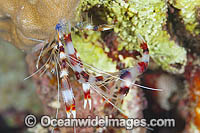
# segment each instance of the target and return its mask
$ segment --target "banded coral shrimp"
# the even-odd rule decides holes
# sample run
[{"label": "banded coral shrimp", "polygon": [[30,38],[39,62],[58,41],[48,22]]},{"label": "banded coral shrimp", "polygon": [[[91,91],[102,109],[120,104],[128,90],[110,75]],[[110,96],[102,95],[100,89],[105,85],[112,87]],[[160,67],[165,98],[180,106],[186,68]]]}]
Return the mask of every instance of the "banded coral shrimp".
[{"label": "banded coral shrimp", "polygon": [[[39,50],[37,45],[35,49],[40,51],[36,64],[37,71],[28,77],[26,79],[31,77],[43,69],[42,75],[49,70],[53,74],[51,75],[56,75],[57,81],[57,100],[60,104],[60,90],[62,93],[67,118],[71,118],[71,116],[76,119],[76,111],[74,90],[71,85],[70,80],[69,74],[71,69],[79,84],[81,84],[84,94],[84,102],[83,107],[86,108],[88,103],[89,108],[91,111],[92,107],[91,95],[90,90],[92,90],[102,97],[104,99],[104,103],[110,104],[115,109],[121,113],[124,117],[129,118],[119,106],[123,100],[126,95],[128,94],[129,90],[132,86],[136,86],[147,89],[160,91],[161,90],[143,86],[135,83],[136,78],[146,70],[148,66],[149,60],[149,52],[147,44],[144,40],[141,35],[138,35],[138,41],[142,50],[142,55],[141,59],[137,62],[136,66],[129,68],[121,70],[115,73],[111,73],[105,72],[90,65],[84,62],[82,62],[75,47],[74,48],[71,33],[73,28],[80,30],[84,30],[103,31],[112,29],[114,27],[111,25],[106,25],[94,26],[91,24],[83,23],[79,23],[72,28],[70,22],[66,23],[63,19],[55,27],[57,33],[57,37],[50,43],[42,43]],[[41,67],[38,69],[39,64],[47,55],[47,58]],[[57,107],[56,119],[58,118],[58,114],[59,108]]]}]

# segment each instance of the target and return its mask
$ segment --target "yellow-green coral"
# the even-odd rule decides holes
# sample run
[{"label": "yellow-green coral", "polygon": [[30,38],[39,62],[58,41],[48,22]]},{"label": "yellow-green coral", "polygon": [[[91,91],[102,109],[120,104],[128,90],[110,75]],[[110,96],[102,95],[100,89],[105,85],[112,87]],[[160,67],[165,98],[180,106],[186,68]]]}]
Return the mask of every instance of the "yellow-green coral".
[{"label": "yellow-green coral", "polygon": [[180,9],[180,14],[183,19],[185,26],[186,24],[186,29],[192,33],[196,34],[196,35],[200,34],[200,29],[198,28],[196,28],[199,24],[196,19],[197,14],[196,12],[197,8],[200,8],[200,0],[175,0],[170,2],[177,8]]},{"label": "yellow-green coral", "polygon": [[[170,35],[162,28],[166,24],[167,16],[167,5],[165,1],[157,0],[148,0],[150,1],[142,0],[130,0],[126,2],[123,0],[82,0],[79,9],[79,13],[88,11],[93,8],[96,9],[94,13],[98,12],[98,7],[106,9],[104,10],[99,10],[100,14],[104,14],[105,20],[109,24],[113,23],[114,21],[118,23],[115,24],[114,32],[117,33],[120,39],[120,44],[117,49],[121,50],[124,46],[128,50],[134,49],[138,50],[137,39],[137,34],[141,34],[145,39],[148,43],[150,51],[150,55],[153,60],[165,70],[170,72],[177,73],[181,73],[184,71],[184,67],[186,63],[186,53],[185,49],[177,45],[174,41],[170,40]],[[100,56],[105,54],[100,49],[101,53],[96,51],[92,53],[96,56],[98,55]],[[92,38],[91,42],[88,39],[88,45],[90,42],[96,43]],[[86,55],[81,57],[82,59],[90,57]],[[85,46],[79,44],[77,48]],[[100,37],[99,32],[96,37]],[[179,67],[175,66],[179,63]],[[81,51],[80,54],[84,54]],[[90,58],[87,60],[91,60]]]},{"label": "yellow-green coral", "polygon": [[83,32],[81,36],[80,36],[73,34],[72,39],[73,37],[74,44],[77,49],[78,53],[82,54],[81,55],[81,59],[86,63],[94,66],[102,70],[110,72],[115,72],[116,70],[116,63],[112,62],[112,60],[108,58],[107,57],[103,50],[99,45],[98,39],[100,38],[100,33],[98,32],[89,31],[88,33],[87,31],[88,37],[89,38],[85,39],[83,38],[84,34],[83,36]]}]

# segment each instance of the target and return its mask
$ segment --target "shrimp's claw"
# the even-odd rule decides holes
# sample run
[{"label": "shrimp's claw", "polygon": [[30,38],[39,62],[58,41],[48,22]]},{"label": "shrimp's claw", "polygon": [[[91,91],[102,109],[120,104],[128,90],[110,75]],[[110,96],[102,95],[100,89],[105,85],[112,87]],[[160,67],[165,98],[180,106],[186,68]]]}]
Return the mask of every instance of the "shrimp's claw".
[{"label": "shrimp's claw", "polygon": [[97,31],[105,31],[110,30],[114,28],[114,25],[109,25],[103,24],[105,25],[101,25],[99,26]]},{"label": "shrimp's claw", "polygon": [[144,40],[142,36],[140,35],[142,34],[137,34],[137,36],[139,40],[140,41],[144,42]]},{"label": "shrimp's claw", "polygon": [[69,107],[66,103],[65,106],[65,107],[67,118],[70,118],[71,115],[70,110],[70,105]]},{"label": "shrimp's claw", "polygon": [[73,118],[76,118],[76,113],[75,104],[75,100],[73,95],[72,90],[67,90],[67,89],[63,91],[62,90],[62,95],[65,103],[65,107],[67,118],[70,118],[71,114],[73,115]]},{"label": "shrimp's claw", "polygon": [[84,93],[84,109],[85,109],[87,105],[87,101],[88,102],[90,111],[91,109],[91,100],[90,91],[90,87],[89,83],[83,83],[82,85]]},{"label": "shrimp's claw", "polygon": [[71,105],[71,112],[73,116],[73,118],[76,118],[76,112],[75,105],[75,101],[74,104]]},{"label": "shrimp's claw", "polygon": [[138,37],[138,41],[142,50],[144,51],[142,52],[148,54],[149,52],[148,46],[144,39],[143,38],[139,33],[137,36]]}]

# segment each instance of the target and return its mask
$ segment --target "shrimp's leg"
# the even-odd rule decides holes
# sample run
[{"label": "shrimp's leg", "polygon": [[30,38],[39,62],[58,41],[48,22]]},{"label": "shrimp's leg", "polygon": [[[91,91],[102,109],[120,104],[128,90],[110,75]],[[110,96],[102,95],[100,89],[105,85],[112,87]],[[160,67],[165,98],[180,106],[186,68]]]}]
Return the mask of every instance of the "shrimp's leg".
[{"label": "shrimp's leg", "polygon": [[141,61],[138,61],[137,65],[133,67],[122,70],[119,73],[119,77],[117,81],[116,80],[110,89],[111,91],[111,96],[114,97],[112,100],[113,103],[115,103],[115,105],[121,104],[121,103],[123,99],[128,93],[130,89],[133,85],[137,85],[135,83],[136,78],[140,75],[147,69],[149,62],[149,52],[147,44],[141,36],[139,35],[138,37],[140,46],[142,49],[142,56],[140,60]]},{"label": "shrimp's leg", "polygon": [[[84,93],[84,107],[85,109],[88,101],[89,104],[89,109],[91,109],[91,104],[90,87],[90,83],[92,83],[99,82],[104,80],[104,77],[102,76],[97,76],[89,75],[85,70],[82,63],[80,58],[77,53],[76,49],[74,47],[72,42],[71,33],[66,34],[68,35],[64,34],[63,33],[65,45],[66,45],[66,50],[68,55],[67,55],[69,62],[70,63],[73,70],[75,74],[77,79],[82,85]],[[71,27],[69,27],[69,31],[71,31],[70,29]],[[68,25],[70,26],[70,24]]]},{"label": "shrimp's leg", "polygon": [[124,96],[128,94],[130,88],[134,83],[137,77],[138,76],[144,72],[147,68],[149,63],[149,50],[147,44],[141,36],[142,35],[138,35],[138,41],[142,50],[142,56],[140,61],[138,62],[136,66],[126,69],[121,71],[120,78],[121,79],[122,79],[120,86],[120,88],[118,92],[120,95],[124,95]]},{"label": "shrimp's leg", "polygon": [[[66,90],[62,91],[62,95],[65,103],[66,108],[66,112],[68,119],[70,116],[70,115],[72,112],[73,117],[76,118],[76,114],[75,103],[74,95],[70,84],[68,78],[68,68],[66,60],[67,59],[66,56],[65,50],[63,44],[61,42],[61,37],[59,33],[58,31],[58,42],[59,52],[61,68],[60,79],[61,77],[61,87]],[[70,110],[71,112],[70,114]]]},{"label": "shrimp's leg", "polygon": [[101,76],[97,76],[95,77],[88,74],[85,70],[83,66],[82,60],[81,62],[79,55],[78,57],[77,51],[74,47],[72,42],[71,33],[67,34],[64,34],[64,38],[66,47],[66,50],[68,54],[67,56],[70,63],[74,72],[75,72],[76,77],[80,84],[81,83],[85,83],[89,82],[91,83],[99,81],[103,81],[103,77]]},{"label": "shrimp's leg", "polygon": [[82,85],[84,93],[84,110],[86,107],[88,101],[90,111],[91,109],[91,102],[90,89],[90,84],[88,83],[82,83]]},{"label": "shrimp's leg", "polygon": [[99,31],[104,31],[108,30],[113,29],[114,26],[112,25],[107,25],[105,24],[97,26],[94,26],[90,24],[86,25],[86,27],[85,25],[84,30],[88,30]]},{"label": "shrimp's leg", "polygon": [[65,104],[65,108],[67,116],[67,118],[70,118],[71,113],[72,114],[74,119],[75,117],[76,119],[76,114],[75,103],[74,94],[73,96],[72,88],[67,88],[69,87],[69,83],[68,79],[64,79],[64,77],[61,81],[62,83],[62,87],[66,89],[63,91],[62,92],[63,99]]},{"label": "shrimp's leg", "polygon": [[98,26],[94,26],[94,25],[81,22],[80,23],[76,23],[78,24],[74,27],[80,30],[84,30],[99,31],[104,31],[109,30],[114,28],[114,25],[110,25],[104,24]]},{"label": "shrimp's leg", "polygon": [[87,73],[85,71],[83,67],[83,65],[80,59],[77,54],[77,52],[73,45],[71,37],[71,36],[70,32],[69,34],[64,36],[65,41],[66,45],[66,47],[68,54],[69,54],[68,59],[71,65],[73,70],[75,73],[76,77],[80,84],[81,82],[84,93],[84,110],[86,107],[88,101],[89,104],[89,109],[91,109],[91,101],[90,90],[90,86],[88,82],[94,80],[92,76],[91,76]]}]

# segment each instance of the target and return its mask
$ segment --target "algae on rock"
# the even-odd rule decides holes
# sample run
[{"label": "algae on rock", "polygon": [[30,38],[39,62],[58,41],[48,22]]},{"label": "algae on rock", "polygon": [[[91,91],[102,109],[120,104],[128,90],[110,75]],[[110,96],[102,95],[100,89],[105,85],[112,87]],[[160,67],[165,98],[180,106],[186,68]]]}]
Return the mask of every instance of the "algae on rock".
[{"label": "algae on rock", "polygon": [[183,20],[187,30],[193,34],[198,35],[200,34],[200,24],[197,20],[198,14],[198,8],[200,8],[200,1],[198,0],[171,0],[170,3],[175,7],[179,9],[180,11],[179,13]]},{"label": "algae on rock", "polygon": [[[135,50],[142,51],[137,44],[137,35],[141,34],[147,42],[150,50],[150,55],[152,59],[166,71],[174,73],[180,73],[184,72],[184,67],[186,63],[186,50],[180,46],[176,44],[173,40],[170,40],[169,34],[165,31],[163,27],[165,26],[167,19],[167,4],[165,1],[149,0],[150,1],[142,0],[127,0],[129,1],[118,0],[112,1],[114,0],[82,0],[78,8],[78,12],[79,16],[84,12],[88,12],[93,9],[95,9],[90,16],[95,16],[97,13],[99,17],[103,17],[98,19],[109,24],[115,23],[114,32],[118,34],[120,43],[118,47],[118,51],[125,47],[128,50]],[[97,47],[101,48],[94,42],[94,38],[101,39],[100,33],[92,33],[90,38],[91,40],[87,39],[87,44],[93,44]],[[82,41],[77,41],[77,35],[75,35],[74,38],[77,49],[80,47],[90,47],[85,45],[84,40],[84,36]],[[83,60],[93,60],[92,58],[82,53],[84,52],[79,51],[80,55]],[[101,50],[93,52],[94,56],[95,55],[99,54],[99,56],[105,56],[103,52]],[[102,61],[95,62],[95,67],[102,63]]]}]

